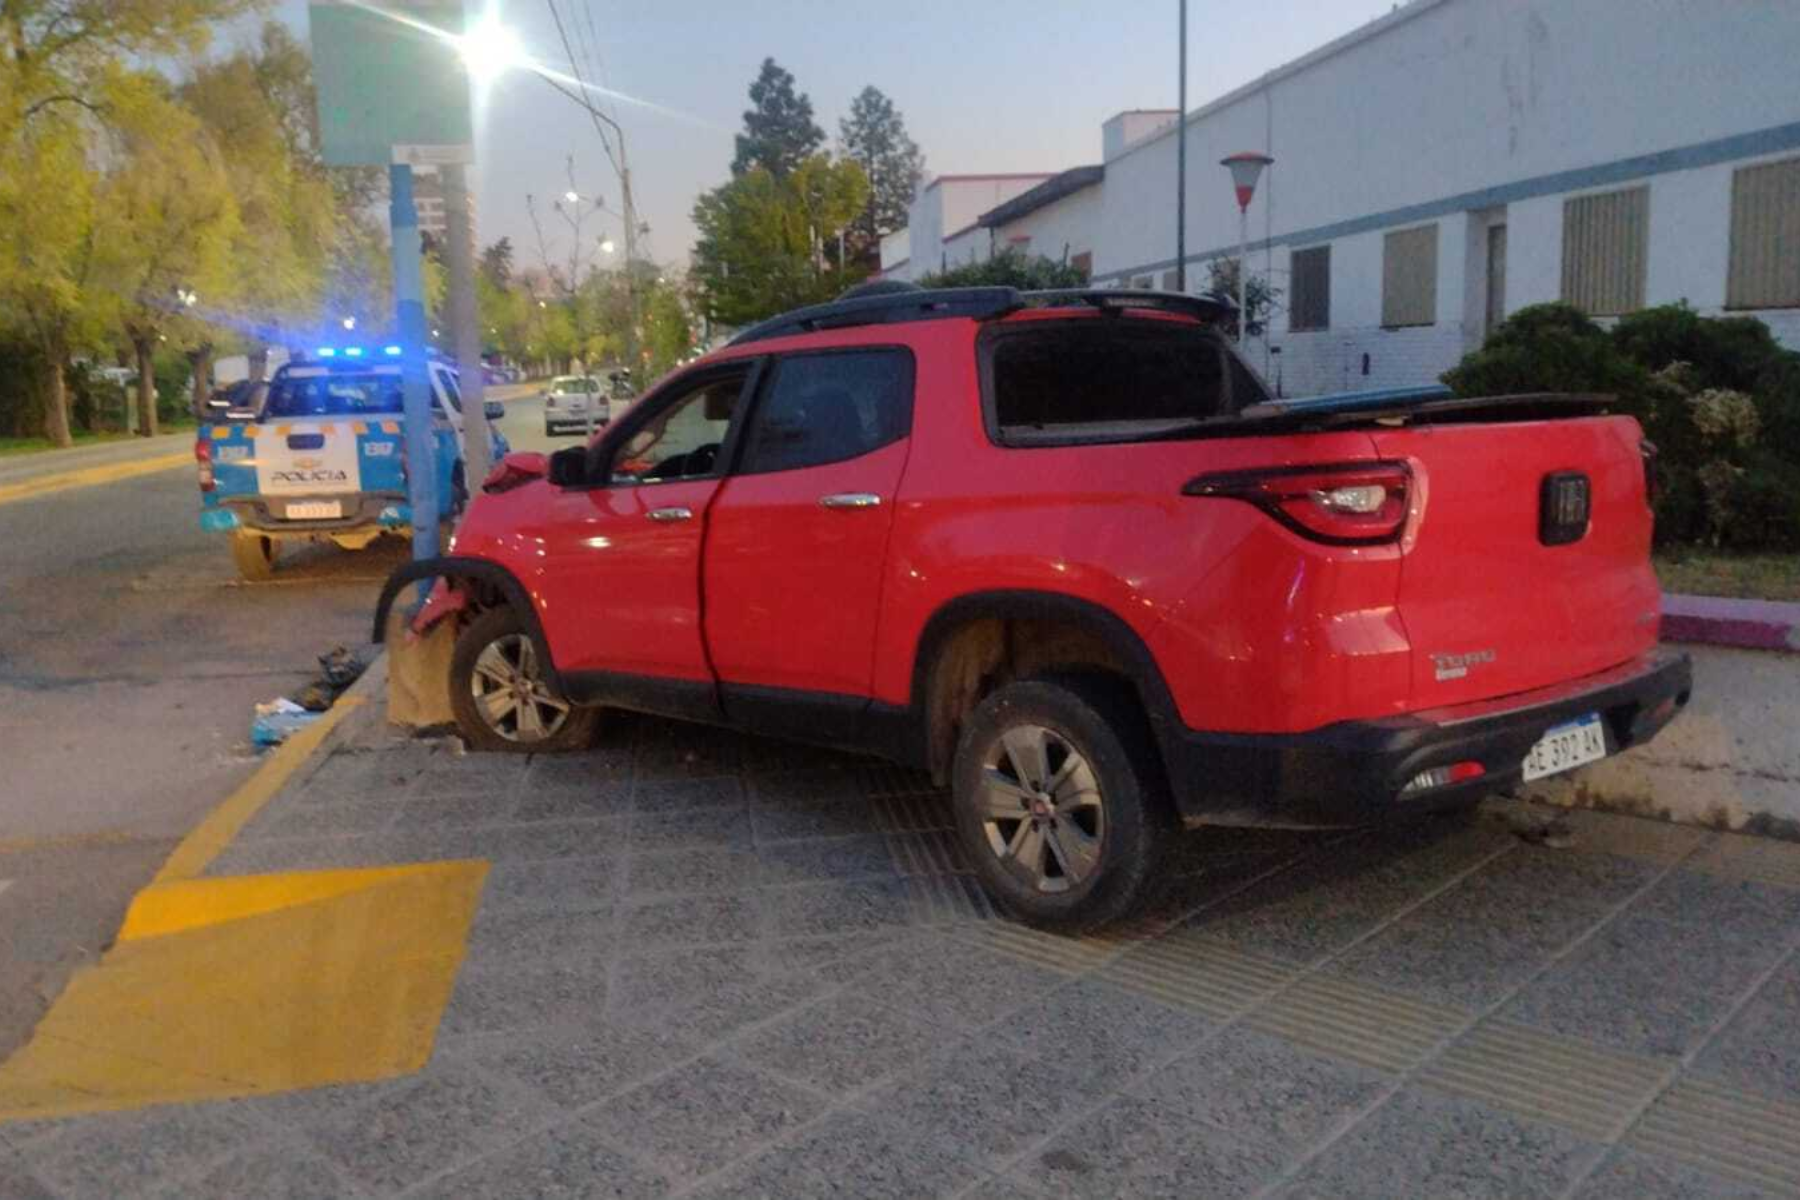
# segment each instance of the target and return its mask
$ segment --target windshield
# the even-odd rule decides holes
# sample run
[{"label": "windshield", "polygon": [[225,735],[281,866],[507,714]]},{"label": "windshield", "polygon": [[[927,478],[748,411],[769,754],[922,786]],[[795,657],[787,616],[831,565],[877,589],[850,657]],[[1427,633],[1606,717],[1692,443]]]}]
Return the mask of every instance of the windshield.
[{"label": "windshield", "polygon": [[286,375],[272,383],[263,411],[264,418],[295,418],[363,415],[402,412],[401,377],[397,374],[351,374],[337,373],[304,376]]}]

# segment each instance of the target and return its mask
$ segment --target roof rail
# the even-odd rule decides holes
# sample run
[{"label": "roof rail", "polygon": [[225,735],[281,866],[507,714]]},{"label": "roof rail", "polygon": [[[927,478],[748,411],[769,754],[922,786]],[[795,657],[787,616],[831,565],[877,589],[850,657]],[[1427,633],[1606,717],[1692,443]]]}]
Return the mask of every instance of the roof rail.
[{"label": "roof rail", "polygon": [[1022,307],[1021,293],[1013,287],[971,287],[967,288],[922,289],[861,296],[797,309],[778,315],[741,332],[727,344],[736,345],[825,329],[959,317],[986,320]]},{"label": "roof rail", "polygon": [[1237,310],[1230,301],[1215,295],[1200,296],[1150,290],[1114,289],[1074,289],[1023,291],[1008,286],[908,290],[860,296],[802,308],[775,316],[738,334],[727,344],[736,345],[826,329],[962,317],[980,321],[995,319],[1023,308],[1084,305],[1113,316],[1128,310],[1158,310],[1191,316],[1208,323],[1231,317]]}]

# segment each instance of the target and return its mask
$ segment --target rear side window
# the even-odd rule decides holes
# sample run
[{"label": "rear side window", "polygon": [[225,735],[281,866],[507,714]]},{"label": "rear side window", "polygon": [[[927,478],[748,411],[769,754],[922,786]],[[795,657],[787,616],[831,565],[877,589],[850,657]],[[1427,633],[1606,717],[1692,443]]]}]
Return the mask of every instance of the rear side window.
[{"label": "rear side window", "polygon": [[1215,332],[1196,325],[1163,321],[1103,318],[1037,323],[996,330],[988,341],[983,370],[991,434],[1002,444],[1025,445],[1134,440],[1233,415],[1243,407],[1267,398],[1248,371],[1240,370]]},{"label": "rear side window", "polygon": [[748,474],[792,470],[855,458],[905,437],[910,429],[913,375],[911,353],[896,348],[797,355],[778,360],[773,378],[753,416],[740,472]]}]

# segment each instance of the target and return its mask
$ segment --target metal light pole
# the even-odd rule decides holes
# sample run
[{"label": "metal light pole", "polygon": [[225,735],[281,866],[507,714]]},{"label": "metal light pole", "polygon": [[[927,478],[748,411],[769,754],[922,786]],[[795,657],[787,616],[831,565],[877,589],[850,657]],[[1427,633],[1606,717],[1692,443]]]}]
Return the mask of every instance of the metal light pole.
[{"label": "metal light pole", "polygon": [[1241,152],[1222,159],[1220,164],[1230,169],[1240,211],[1240,253],[1238,263],[1237,295],[1239,335],[1238,340],[1240,348],[1247,342],[1249,319],[1247,300],[1248,261],[1247,256],[1248,226],[1247,211],[1263,169],[1274,161],[1271,157],[1257,152]]},{"label": "metal light pole", "polygon": [[1186,188],[1186,146],[1185,123],[1187,81],[1187,0],[1179,0],[1178,103],[1177,132],[1177,255],[1176,274],[1178,291],[1186,293],[1185,212]]}]

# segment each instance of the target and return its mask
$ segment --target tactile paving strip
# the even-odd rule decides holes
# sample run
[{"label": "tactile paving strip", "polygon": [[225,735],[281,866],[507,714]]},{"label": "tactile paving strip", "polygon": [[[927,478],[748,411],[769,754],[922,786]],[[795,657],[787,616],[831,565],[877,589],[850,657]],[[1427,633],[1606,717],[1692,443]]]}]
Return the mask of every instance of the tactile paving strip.
[{"label": "tactile paving strip", "polygon": [[924,924],[941,924],[971,921],[989,921],[997,915],[993,906],[972,875],[924,875],[907,880],[914,915]]},{"label": "tactile paving strip", "polygon": [[1656,1102],[1626,1138],[1626,1144],[1688,1162],[1718,1174],[1735,1178],[1784,1194],[1800,1194],[1800,1106],[1688,1078],[1681,1080]]},{"label": "tactile paving strip", "polygon": [[1405,997],[1386,990],[1331,975],[1310,975],[1301,980],[1246,1017],[1245,1024],[1289,1041],[1353,1062],[1389,1071],[1404,1071],[1417,1066],[1470,1019],[1467,1013]]},{"label": "tactile paving strip", "polygon": [[951,830],[953,826],[948,803],[938,795],[887,795],[871,794],[871,804],[876,825],[884,833],[916,833],[937,830]]},{"label": "tactile paving strip", "polygon": [[1483,1022],[1420,1072],[1420,1083],[1489,1103],[1523,1117],[1555,1123],[1596,1141],[1610,1141],[1621,1135],[1633,1116],[1660,1088],[1674,1064],[1646,1057],[1615,1052],[1506,1020]]},{"label": "tactile paving strip", "polygon": [[953,833],[948,830],[928,830],[914,833],[894,833],[887,835],[886,841],[897,871],[904,877],[962,874],[969,874],[972,869]]},{"label": "tactile paving strip", "polygon": [[1184,929],[1140,943],[1105,964],[1098,976],[1157,1000],[1221,1020],[1231,1018],[1293,980],[1299,968],[1225,947]]},{"label": "tactile paving strip", "polygon": [[1008,920],[996,922],[979,930],[973,937],[978,944],[1019,961],[1073,976],[1087,973],[1098,968],[1117,953],[1118,946],[1110,940],[1065,937],[1029,928]]}]

